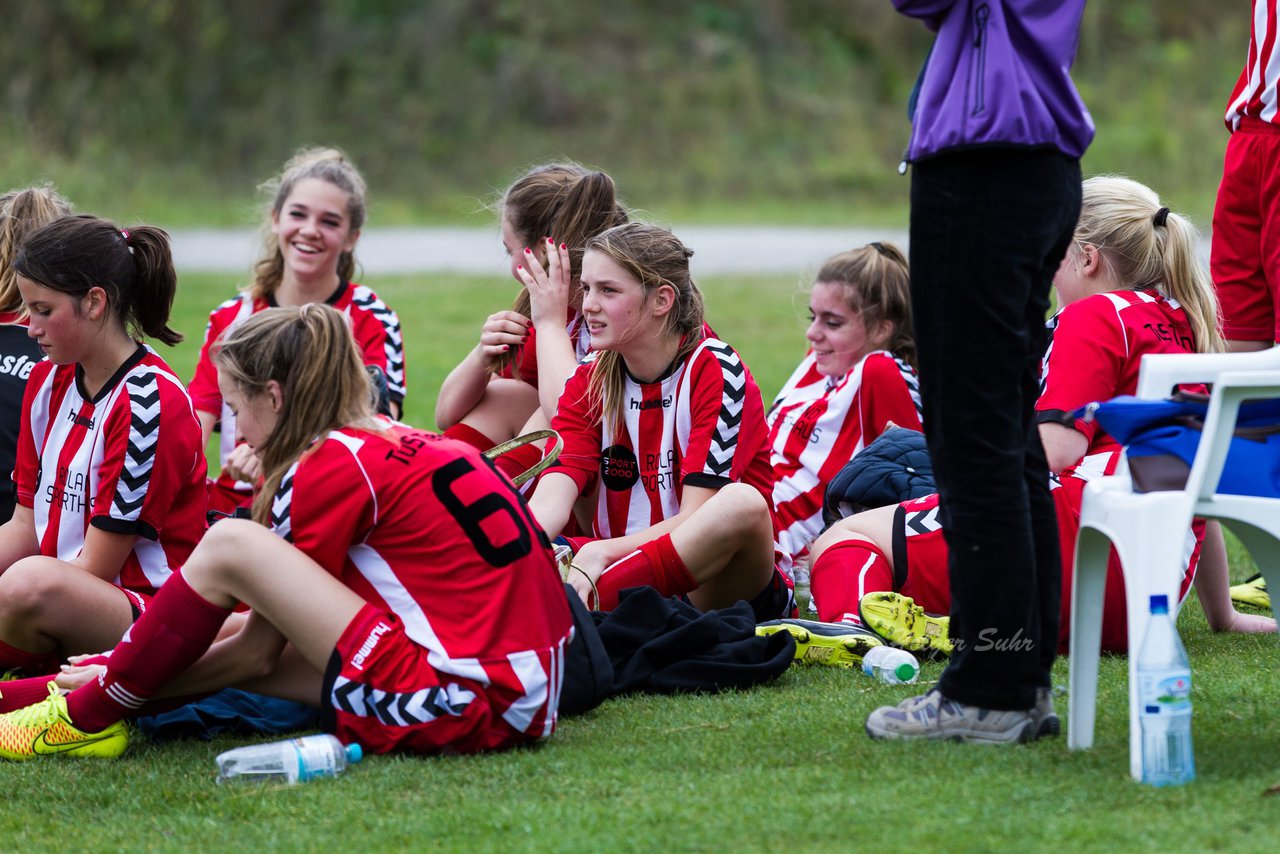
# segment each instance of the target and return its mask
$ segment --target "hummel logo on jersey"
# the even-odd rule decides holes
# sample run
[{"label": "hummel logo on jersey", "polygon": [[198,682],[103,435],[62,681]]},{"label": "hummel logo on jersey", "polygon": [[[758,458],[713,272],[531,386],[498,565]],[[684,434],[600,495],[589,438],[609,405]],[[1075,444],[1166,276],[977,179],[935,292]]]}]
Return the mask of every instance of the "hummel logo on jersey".
[{"label": "hummel logo on jersey", "polygon": [[358,670],[362,670],[367,657],[371,654],[381,637],[391,630],[390,626],[380,621],[372,630],[351,661],[351,666]]},{"label": "hummel logo on jersey", "polygon": [[667,396],[667,397],[641,401],[633,398],[629,400],[630,409],[642,411],[661,408],[666,409],[670,407],[674,396]]},{"label": "hummel logo on jersey", "polygon": [[68,420],[76,425],[90,430],[94,429],[94,419],[80,415],[78,412],[68,410]]}]

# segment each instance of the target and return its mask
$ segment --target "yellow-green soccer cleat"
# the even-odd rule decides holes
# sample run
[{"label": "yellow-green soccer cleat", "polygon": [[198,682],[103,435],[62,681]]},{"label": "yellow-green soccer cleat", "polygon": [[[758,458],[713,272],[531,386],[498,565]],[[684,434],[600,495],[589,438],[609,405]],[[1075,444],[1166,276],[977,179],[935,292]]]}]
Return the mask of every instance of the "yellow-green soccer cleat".
[{"label": "yellow-green soccer cleat", "polygon": [[862,598],[859,608],[863,624],[890,643],[913,652],[949,656],[955,647],[949,637],[949,616],[929,615],[909,597],[888,590],[868,594]]},{"label": "yellow-green soccer cleat", "polygon": [[1266,588],[1265,580],[1259,572],[1241,584],[1230,587],[1230,597],[1233,602],[1269,611],[1271,607],[1269,594]]},{"label": "yellow-green soccer cleat", "polygon": [[757,636],[764,636],[787,630],[796,640],[795,662],[850,668],[860,666],[864,655],[872,648],[883,645],[882,640],[872,632],[851,624],[841,623],[829,623],[799,619],[771,620],[756,626]]},{"label": "yellow-green soccer cleat", "polygon": [[98,733],[86,733],[73,726],[68,716],[66,699],[51,681],[49,698],[33,705],[0,715],[0,758],[23,761],[44,756],[58,756],[112,758],[120,756],[129,743],[124,723],[117,722]]}]

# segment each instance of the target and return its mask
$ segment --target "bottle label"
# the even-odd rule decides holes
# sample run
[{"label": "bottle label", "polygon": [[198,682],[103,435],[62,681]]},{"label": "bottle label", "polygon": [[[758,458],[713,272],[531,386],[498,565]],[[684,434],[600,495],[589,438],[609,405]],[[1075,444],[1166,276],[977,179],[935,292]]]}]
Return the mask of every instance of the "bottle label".
[{"label": "bottle label", "polygon": [[1143,713],[1164,715],[1191,714],[1191,681],[1189,672],[1183,670],[1142,672],[1138,674],[1140,699]]},{"label": "bottle label", "polygon": [[292,740],[298,755],[299,770],[298,781],[303,782],[320,777],[332,777],[336,775],[336,758],[331,745],[325,738],[305,737]]}]

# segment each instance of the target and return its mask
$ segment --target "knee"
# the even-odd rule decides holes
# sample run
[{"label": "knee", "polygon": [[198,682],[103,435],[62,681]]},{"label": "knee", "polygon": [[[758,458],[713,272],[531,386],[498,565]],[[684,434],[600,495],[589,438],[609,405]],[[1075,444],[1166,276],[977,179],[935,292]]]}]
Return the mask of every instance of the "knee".
[{"label": "knee", "polygon": [[21,560],[12,565],[0,578],[0,620],[27,620],[37,617],[49,604],[58,602],[62,588],[62,574],[57,567],[51,565],[47,558],[36,557]]},{"label": "knee", "polygon": [[772,523],[769,502],[759,490],[747,484],[741,483],[731,483],[721,488],[716,494],[717,510],[725,517],[738,523],[739,528],[750,529],[756,527],[762,523],[768,523],[772,530]]},{"label": "knee", "polygon": [[187,567],[199,566],[204,571],[236,567],[254,554],[255,546],[259,547],[263,537],[273,538],[277,536],[258,524],[245,519],[225,519],[213,525],[204,535],[188,560]]}]

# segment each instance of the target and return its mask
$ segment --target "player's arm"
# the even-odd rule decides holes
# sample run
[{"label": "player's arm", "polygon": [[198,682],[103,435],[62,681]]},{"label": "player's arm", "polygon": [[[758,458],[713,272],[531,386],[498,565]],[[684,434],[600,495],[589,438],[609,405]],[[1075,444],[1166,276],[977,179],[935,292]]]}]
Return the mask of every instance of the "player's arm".
[{"label": "player's arm", "polygon": [[435,411],[435,421],[438,428],[444,430],[456,425],[477,405],[483,396],[491,376],[487,368],[482,344],[478,344],[467,355],[448,375],[443,382],[438,393]]},{"label": "player's arm", "polygon": [[1088,449],[1089,439],[1072,427],[1052,422],[1042,422],[1037,426],[1050,471],[1056,474],[1075,464],[1084,456]]},{"label": "player's arm", "polygon": [[116,533],[91,525],[86,532],[84,545],[79,554],[70,563],[107,582],[114,582],[118,576],[136,541],[136,535],[129,533]]},{"label": "player's arm", "polygon": [[528,502],[535,519],[552,540],[559,535],[569,520],[573,506],[579,495],[579,486],[576,480],[564,471],[551,470],[543,474],[536,489]]},{"label": "player's arm", "polygon": [[39,554],[39,542],[35,532],[34,512],[31,508],[17,503],[11,519],[0,526],[0,574],[7,570],[9,566],[23,558]]}]

